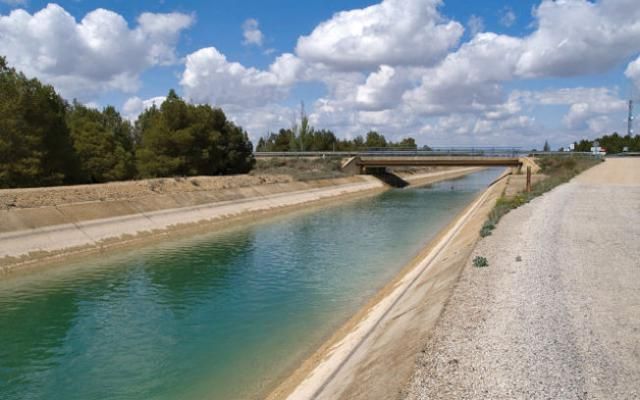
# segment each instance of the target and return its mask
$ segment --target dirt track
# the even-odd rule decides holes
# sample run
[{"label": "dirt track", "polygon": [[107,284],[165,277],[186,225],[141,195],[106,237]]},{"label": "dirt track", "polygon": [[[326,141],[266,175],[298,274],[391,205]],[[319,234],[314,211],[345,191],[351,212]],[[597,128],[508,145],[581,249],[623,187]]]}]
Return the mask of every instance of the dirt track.
[{"label": "dirt track", "polygon": [[[406,389],[408,399],[640,399],[640,159],[609,159],[566,184],[506,215],[492,235],[479,243],[419,360],[412,384]],[[477,255],[488,257],[489,268],[471,267],[471,259]]]}]

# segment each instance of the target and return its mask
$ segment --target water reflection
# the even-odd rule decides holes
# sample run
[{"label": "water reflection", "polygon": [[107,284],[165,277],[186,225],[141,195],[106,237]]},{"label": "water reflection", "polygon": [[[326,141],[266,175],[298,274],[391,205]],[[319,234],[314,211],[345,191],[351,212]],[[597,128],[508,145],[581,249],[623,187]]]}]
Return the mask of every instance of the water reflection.
[{"label": "water reflection", "polygon": [[188,247],[164,250],[154,253],[152,257],[141,257],[139,261],[141,266],[158,292],[162,302],[175,311],[186,310],[202,302],[211,301],[218,295],[223,295],[226,288],[233,287],[231,269],[235,275],[239,273],[238,269],[247,268],[251,263],[247,261],[247,257],[251,255],[254,247],[254,231],[242,231],[219,236],[215,239],[193,243]]}]

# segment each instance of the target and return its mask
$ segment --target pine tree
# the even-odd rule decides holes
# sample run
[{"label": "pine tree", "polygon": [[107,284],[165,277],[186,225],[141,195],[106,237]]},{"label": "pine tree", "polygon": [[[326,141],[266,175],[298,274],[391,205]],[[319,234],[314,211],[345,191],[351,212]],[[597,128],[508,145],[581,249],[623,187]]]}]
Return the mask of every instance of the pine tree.
[{"label": "pine tree", "polygon": [[172,89],[160,108],[153,107],[141,114],[136,124],[136,128],[139,132],[140,140],[136,155],[139,174],[143,177],[210,175],[238,173],[246,173],[252,168],[255,162],[252,151],[253,147],[246,133],[239,127],[227,120],[226,116],[222,110],[213,108],[208,105],[193,105],[185,103]]},{"label": "pine tree", "polygon": [[29,79],[14,69],[8,67],[5,59],[0,56],[0,187],[21,187],[54,185],[66,183],[75,183],[80,180],[78,164],[66,123],[67,104],[55,91],[51,86],[43,84],[36,79]]},{"label": "pine tree", "polygon": [[112,107],[107,107],[101,112],[74,102],[67,116],[67,122],[70,129],[74,148],[80,160],[80,167],[84,180],[91,182],[103,182],[129,179],[133,177],[135,172],[133,148],[130,123],[122,119],[119,113]]},{"label": "pine tree", "polygon": [[365,143],[366,147],[371,148],[383,148],[387,147],[387,143],[386,138],[382,135],[375,131],[369,131],[366,136],[366,141]]}]

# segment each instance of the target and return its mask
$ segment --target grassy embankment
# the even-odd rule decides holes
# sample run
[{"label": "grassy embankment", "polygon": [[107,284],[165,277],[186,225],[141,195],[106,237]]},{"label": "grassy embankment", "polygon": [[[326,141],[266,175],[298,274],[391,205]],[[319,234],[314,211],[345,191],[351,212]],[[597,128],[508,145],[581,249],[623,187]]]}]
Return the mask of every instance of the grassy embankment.
[{"label": "grassy embankment", "polygon": [[512,196],[503,196],[498,199],[494,208],[489,215],[480,232],[482,237],[489,236],[502,217],[510,211],[527,203],[534,198],[539,196],[561,184],[565,183],[585,170],[594,166],[601,162],[601,159],[572,157],[562,156],[539,157],[536,161],[541,168],[540,173],[546,176],[546,178],[533,185],[530,193],[525,192]]}]

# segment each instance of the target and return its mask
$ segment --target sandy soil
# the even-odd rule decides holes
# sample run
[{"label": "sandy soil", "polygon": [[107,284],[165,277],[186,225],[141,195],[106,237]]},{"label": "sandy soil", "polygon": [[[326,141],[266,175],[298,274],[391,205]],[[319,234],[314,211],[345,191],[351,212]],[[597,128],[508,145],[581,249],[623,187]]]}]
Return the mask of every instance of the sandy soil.
[{"label": "sandy soil", "polygon": [[[422,351],[412,383],[406,389],[405,398],[413,399],[640,399],[640,159],[610,159],[565,184],[505,216],[492,235],[480,242],[474,251],[442,316]],[[474,256],[485,256],[489,263],[489,268],[475,268],[470,264]]]}]

